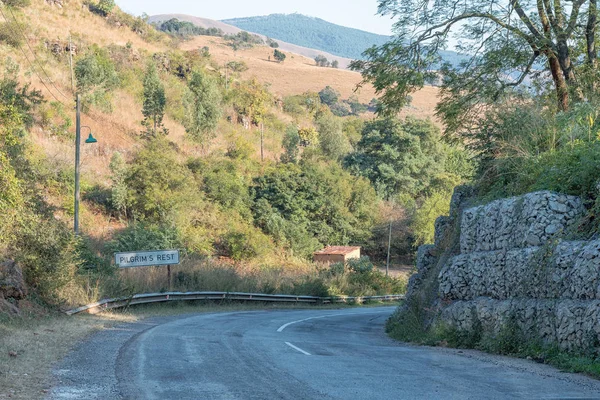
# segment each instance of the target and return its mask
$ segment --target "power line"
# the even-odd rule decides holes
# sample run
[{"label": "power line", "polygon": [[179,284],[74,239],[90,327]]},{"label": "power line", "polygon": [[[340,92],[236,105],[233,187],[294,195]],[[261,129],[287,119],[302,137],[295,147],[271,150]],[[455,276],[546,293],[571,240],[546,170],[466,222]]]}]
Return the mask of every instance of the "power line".
[{"label": "power line", "polygon": [[[20,49],[31,68],[39,79],[42,84],[48,91],[56,100],[58,102],[62,104],[66,107],[62,101],[56,97],[56,96],[50,89],[43,80],[36,69],[33,66],[26,53],[23,49],[21,45],[18,43],[16,43],[18,48]],[[10,22],[4,13],[1,7],[0,8],[0,12],[7,23],[11,23]]]},{"label": "power line", "polygon": [[34,59],[50,83],[58,92],[60,94],[67,99],[71,99],[63,93],[54,83],[44,68],[42,64],[37,57],[36,54],[30,45],[28,39],[24,33],[15,15],[9,6],[8,9],[12,16],[14,20],[20,34],[25,40],[25,42],[33,55]]},{"label": "power line", "polygon": [[[115,131],[116,135],[121,138],[125,140],[130,142],[132,144],[138,144],[134,139],[127,137]],[[100,125],[102,125],[102,123],[100,122],[90,114],[84,112],[85,115],[93,121]]]}]

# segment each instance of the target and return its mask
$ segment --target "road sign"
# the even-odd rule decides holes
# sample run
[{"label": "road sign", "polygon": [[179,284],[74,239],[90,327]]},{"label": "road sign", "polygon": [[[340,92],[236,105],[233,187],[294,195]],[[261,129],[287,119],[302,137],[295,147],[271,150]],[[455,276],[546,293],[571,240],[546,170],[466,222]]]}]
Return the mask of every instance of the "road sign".
[{"label": "road sign", "polygon": [[179,250],[158,250],[156,251],[147,251],[129,252],[115,253],[115,263],[121,268],[126,268],[148,266],[175,265],[180,263]]}]

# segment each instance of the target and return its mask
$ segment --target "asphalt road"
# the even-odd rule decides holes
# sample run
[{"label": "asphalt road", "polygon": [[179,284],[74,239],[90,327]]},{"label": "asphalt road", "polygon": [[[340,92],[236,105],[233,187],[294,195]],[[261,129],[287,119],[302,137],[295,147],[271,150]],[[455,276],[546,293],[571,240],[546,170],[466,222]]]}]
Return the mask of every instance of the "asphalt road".
[{"label": "asphalt road", "polygon": [[388,338],[383,331],[385,320],[395,309],[387,307],[335,310],[270,311],[206,314],[158,319],[100,332],[78,347],[55,371],[57,385],[48,396],[52,399],[362,399],[600,399],[600,382],[578,375],[562,373],[550,367],[523,360],[494,356],[472,351],[419,347],[398,343]]}]

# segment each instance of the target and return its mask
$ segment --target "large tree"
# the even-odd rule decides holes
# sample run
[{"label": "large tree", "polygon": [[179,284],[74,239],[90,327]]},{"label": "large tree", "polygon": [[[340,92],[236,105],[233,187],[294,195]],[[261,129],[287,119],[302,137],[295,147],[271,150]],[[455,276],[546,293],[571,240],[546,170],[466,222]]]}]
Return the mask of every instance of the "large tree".
[{"label": "large tree", "polygon": [[205,146],[209,141],[215,137],[215,130],[221,115],[221,96],[216,83],[211,77],[202,72],[194,71],[188,84],[189,92],[185,99],[186,115],[185,127],[188,134],[196,141]]},{"label": "large tree", "polygon": [[[452,129],[470,116],[481,115],[481,105],[495,101],[508,89],[536,81],[551,84],[559,110],[567,110],[573,102],[589,96],[587,89],[593,88],[597,70],[597,0],[379,0],[379,13],[397,18],[395,25],[396,35],[393,40],[379,47],[373,47],[365,52],[366,60],[353,61],[351,68],[362,72],[365,81],[372,82],[378,92],[383,94],[382,103],[386,110],[392,112],[404,106],[409,99],[409,94],[429,81],[439,79],[439,70],[443,73],[442,98],[438,111]],[[441,52],[451,42],[465,56],[460,63],[442,65]]]},{"label": "large tree", "polygon": [[142,111],[144,119],[141,124],[147,128],[145,135],[156,137],[159,128],[162,128],[163,133],[167,135],[168,131],[163,125],[163,121],[166,105],[166,98],[164,86],[161,81],[155,64],[151,62],[148,64],[143,83],[143,96],[144,98]]}]

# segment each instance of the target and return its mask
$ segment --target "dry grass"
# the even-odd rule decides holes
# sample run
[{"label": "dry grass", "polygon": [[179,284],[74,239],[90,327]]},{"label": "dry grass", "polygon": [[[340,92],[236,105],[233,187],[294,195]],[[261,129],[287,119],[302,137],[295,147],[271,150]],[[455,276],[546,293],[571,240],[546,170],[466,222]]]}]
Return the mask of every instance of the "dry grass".
[{"label": "dry grass", "polygon": [[61,359],[81,340],[93,332],[112,326],[116,323],[134,321],[132,316],[125,314],[111,314],[107,313],[96,316],[84,316],[76,318],[72,318],[60,315],[30,316],[18,318],[0,320],[0,389],[0,399],[31,399],[42,398],[51,386],[51,369],[54,363]]},{"label": "dry grass", "polygon": [[[264,46],[245,50],[235,51],[227,45],[223,39],[212,37],[201,36],[182,43],[181,48],[185,50],[191,50],[208,46],[212,57],[220,66],[231,61],[244,61],[249,68],[247,72],[242,73],[242,78],[247,79],[254,76],[261,82],[270,84],[270,90],[277,95],[284,96],[300,94],[307,91],[318,92],[328,85],[338,90],[344,99],[356,94],[361,102],[367,103],[376,96],[374,88],[370,85],[365,85],[357,90],[357,86],[362,80],[360,73],[347,70],[317,67],[312,59],[296,54],[289,54],[285,62],[281,64],[268,59],[272,54],[272,48]],[[439,88],[434,87],[426,87],[412,95],[413,99],[412,105],[404,111],[404,115],[412,115],[419,118],[434,118],[434,108],[438,101]]]}]

